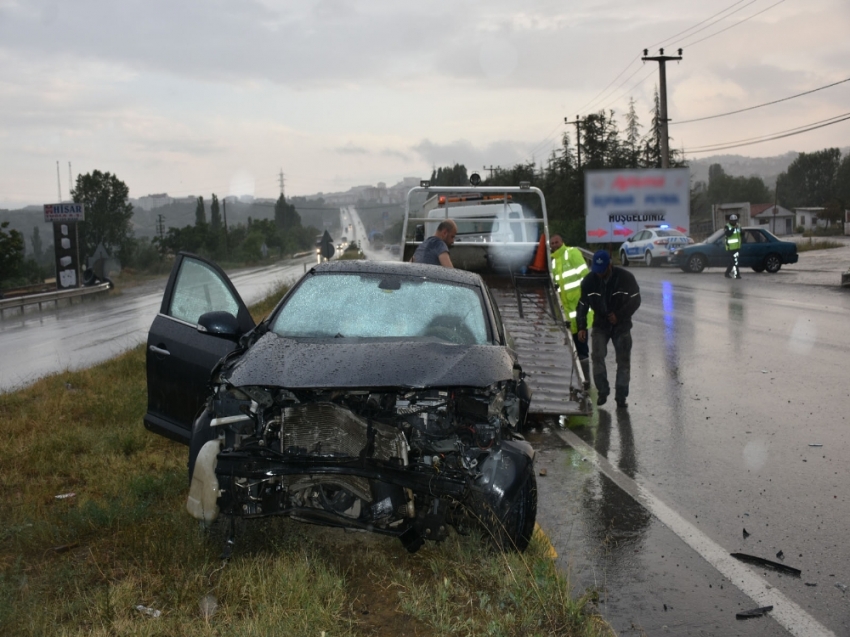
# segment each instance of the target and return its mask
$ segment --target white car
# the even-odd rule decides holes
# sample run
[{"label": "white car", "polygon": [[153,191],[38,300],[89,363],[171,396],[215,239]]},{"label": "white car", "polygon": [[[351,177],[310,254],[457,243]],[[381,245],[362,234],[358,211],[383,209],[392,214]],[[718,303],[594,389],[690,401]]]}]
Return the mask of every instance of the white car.
[{"label": "white car", "polygon": [[620,260],[623,266],[627,266],[634,262],[641,261],[648,266],[658,265],[662,262],[666,262],[672,251],[679,247],[694,243],[694,241],[678,230],[669,228],[652,228],[642,230],[638,232],[623,243],[619,250]]}]

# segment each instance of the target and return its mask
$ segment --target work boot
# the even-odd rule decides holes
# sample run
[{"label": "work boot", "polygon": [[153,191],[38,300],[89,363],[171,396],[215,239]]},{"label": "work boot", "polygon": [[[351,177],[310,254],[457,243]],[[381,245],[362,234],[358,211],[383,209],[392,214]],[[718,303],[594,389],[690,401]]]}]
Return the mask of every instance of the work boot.
[{"label": "work boot", "polygon": [[625,398],[619,399],[621,398],[616,398],[617,409],[627,409],[628,406]]},{"label": "work boot", "polygon": [[724,276],[727,278],[733,278],[733,276],[728,272],[726,272]]},{"label": "work boot", "polygon": [[741,279],[741,275],[739,274],[738,274],[733,278],[737,279]]},{"label": "work boot", "polygon": [[600,394],[597,399],[597,403],[596,401],[597,406],[601,406],[605,404],[607,401],[608,394]]}]

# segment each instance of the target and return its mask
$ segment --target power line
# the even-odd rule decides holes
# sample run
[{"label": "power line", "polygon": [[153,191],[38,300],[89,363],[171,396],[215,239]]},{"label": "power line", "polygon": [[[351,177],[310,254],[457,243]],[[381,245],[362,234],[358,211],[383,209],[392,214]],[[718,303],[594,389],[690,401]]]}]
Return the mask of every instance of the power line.
[{"label": "power line", "polygon": [[[640,59],[640,56],[636,56],[617,76],[590,101],[577,110],[582,111],[589,108],[600,99],[603,94],[607,92],[608,88],[616,82],[634,63]],[[632,77],[638,71],[636,71],[622,82],[618,87],[614,89],[615,91]]]},{"label": "power line", "polygon": [[[709,24],[708,24],[701,28],[686,36],[682,39],[686,39],[691,37],[696,34],[701,32],[707,29],[721,21],[740,11],[754,3],[758,1],[759,0],[750,0],[750,2],[749,2],[743,6],[736,9],[727,15],[726,15],[721,18],[719,18],[713,22]],[[678,41],[672,43],[671,46],[676,46],[678,43]]]},{"label": "power line", "polygon": [[738,1],[692,26],[674,35],[657,42],[649,45],[647,48],[651,49],[659,45],[664,45],[674,39],[692,30],[710,20],[726,12],[730,9],[746,0],[738,0]]},{"label": "power line", "polygon": [[676,122],[672,122],[672,124],[683,124],[697,122],[722,117],[752,110],[786,101],[810,94],[850,81],[850,77],[843,80],[798,94],[776,100],[758,105],[720,114]]},{"label": "power line", "polygon": [[697,153],[712,152],[745,146],[786,138],[842,122],[850,119],[850,112],[809,124],[784,131],[763,136],[699,147],[682,150],[686,153]]},{"label": "power line", "polygon": [[778,2],[738,22],[696,41],[690,43],[682,46],[692,47],[704,41],[731,29],[783,3],[786,0],[779,0]]}]

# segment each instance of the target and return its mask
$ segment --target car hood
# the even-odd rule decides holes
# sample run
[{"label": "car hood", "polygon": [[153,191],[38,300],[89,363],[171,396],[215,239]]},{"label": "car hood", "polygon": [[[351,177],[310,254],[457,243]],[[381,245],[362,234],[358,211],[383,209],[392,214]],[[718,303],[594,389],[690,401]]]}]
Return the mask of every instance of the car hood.
[{"label": "car hood", "polygon": [[281,337],[273,333],[266,333],[222,375],[233,386],[274,386],[292,389],[329,388],[449,387],[453,386],[484,387],[513,377],[513,360],[506,347],[491,345],[455,345],[436,342],[309,342]]}]

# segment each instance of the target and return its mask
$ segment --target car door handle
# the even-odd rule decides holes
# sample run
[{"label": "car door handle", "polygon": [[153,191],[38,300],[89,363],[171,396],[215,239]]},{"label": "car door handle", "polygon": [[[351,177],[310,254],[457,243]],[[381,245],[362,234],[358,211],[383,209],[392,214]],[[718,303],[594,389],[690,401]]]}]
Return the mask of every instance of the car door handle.
[{"label": "car door handle", "polygon": [[171,353],[166,349],[165,349],[152,345],[150,345],[148,349],[156,354],[168,356]]}]

